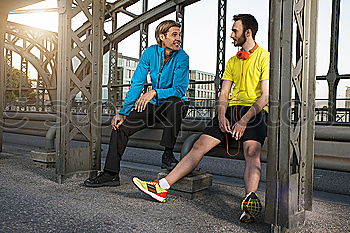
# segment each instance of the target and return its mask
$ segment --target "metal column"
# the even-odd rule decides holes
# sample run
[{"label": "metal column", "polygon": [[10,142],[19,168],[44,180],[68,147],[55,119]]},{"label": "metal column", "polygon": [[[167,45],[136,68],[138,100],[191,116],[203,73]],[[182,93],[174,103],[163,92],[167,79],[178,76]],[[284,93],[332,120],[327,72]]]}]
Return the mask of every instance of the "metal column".
[{"label": "metal column", "polygon": [[327,120],[330,125],[331,124],[337,121],[337,103],[336,105],[337,88],[340,80],[345,79],[350,79],[350,74],[345,74],[339,75],[338,68],[338,57],[339,35],[340,9],[340,0],[332,0],[332,19],[331,23],[330,56],[330,61],[328,70],[327,75],[317,76],[317,80],[326,80],[328,84],[329,93],[328,94],[328,99]]},{"label": "metal column", "polygon": [[[270,105],[268,141],[268,149],[266,197],[265,221],[271,224],[272,232],[284,232],[303,224],[305,220],[305,210],[311,210],[312,206],[313,166],[314,110],[314,96],[316,53],[316,34],[318,1],[270,0],[270,29],[269,33],[271,57],[270,72]],[[293,100],[291,89],[295,89],[295,96]]]},{"label": "metal column", "polygon": [[[122,99],[122,89],[118,87],[119,88],[114,88],[113,85],[123,84],[121,78],[122,78],[118,73],[118,43],[116,43],[110,42],[109,59],[109,77],[107,87],[108,85],[108,99],[110,106],[111,104],[110,110],[111,108],[114,114],[117,105],[121,105],[122,103],[117,101],[123,100]],[[117,13],[112,13],[111,17],[112,21],[112,31],[115,31],[117,28]]]},{"label": "metal column", "polygon": [[[86,176],[91,173],[96,173],[100,168],[101,163],[100,159],[101,149],[101,114],[102,54],[103,31],[105,0],[85,0],[84,2],[73,0],[58,0],[59,12],[59,33],[58,80],[57,84],[59,105],[57,113],[58,117],[57,146],[56,157],[56,169],[59,183],[64,182],[67,178],[81,176]],[[80,13],[84,14],[91,26],[84,35],[80,35],[72,29],[72,22],[75,16]],[[86,116],[79,117],[71,112],[72,104],[76,95],[81,92],[86,104],[88,110]],[[88,142],[88,145],[82,146],[74,146],[72,142],[74,138],[78,133],[84,135]],[[74,57],[79,57],[81,61],[80,65],[84,64],[84,72],[81,76],[76,73],[79,69],[74,70],[72,65]]]},{"label": "metal column", "polygon": [[332,18],[331,37],[330,56],[328,73],[326,78],[328,83],[328,122],[336,122],[336,113],[337,89],[339,81],[340,81],[339,77],[338,66],[338,54],[339,34],[339,30],[340,8],[340,0],[333,0],[332,7]]},{"label": "metal column", "polygon": [[[8,93],[7,89],[10,85],[13,78],[13,59],[12,55],[13,55],[12,51],[8,49],[5,49],[5,73],[4,92],[4,105],[6,106],[11,104],[8,103],[12,100],[8,100],[7,97],[7,93]],[[5,42],[6,40],[6,34],[5,36]],[[11,91],[11,93],[12,95],[13,91]]]},{"label": "metal column", "polygon": [[3,115],[4,106],[5,86],[5,70],[4,51],[5,31],[5,27],[7,20],[7,13],[3,12],[0,12],[0,152],[2,151],[3,135],[3,128],[4,124]]},{"label": "metal column", "polygon": [[216,99],[217,101],[219,95],[220,89],[220,81],[224,71],[225,67],[225,59],[226,37],[226,26],[227,4],[227,0],[218,0],[218,21],[217,42],[217,56],[216,71],[216,75],[214,83],[215,83],[215,93]]},{"label": "metal column", "polygon": [[[22,56],[21,59],[20,77],[19,88],[19,100],[21,108],[22,106],[26,109],[28,93],[28,89],[26,88],[30,87],[28,85],[28,62],[26,58]],[[23,47],[26,48],[26,44],[24,40]]]},{"label": "metal column", "polygon": [[[143,22],[140,25],[140,43],[139,52],[139,56],[140,58],[143,52],[148,46],[148,24],[147,24]],[[147,12],[148,8],[148,0],[143,0],[142,10],[142,14],[143,13]]]},{"label": "metal column", "polygon": [[333,0],[332,9],[332,20],[331,29],[330,52],[330,60],[328,73],[326,77],[328,84],[329,93],[328,98],[328,122],[336,122],[336,103],[337,87],[340,80],[339,76],[338,67],[338,55],[339,33],[340,9],[340,0]]},{"label": "metal column", "polygon": [[[43,111],[45,108],[44,104],[45,94],[45,89],[43,80],[41,75],[38,73],[37,77],[36,90],[36,110],[39,111],[40,107]],[[42,62],[44,61],[44,57],[42,52],[40,50],[40,61]],[[46,44],[46,46],[44,45],[46,48],[47,46]]]},{"label": "metal column", "polygon": [[309,51],[304,55],[309,57],[309,68],[309,77],[307,81],[308,89],[308,96],[304,95],[303,99],[306,103],[308,118],[306,129],[307,132],[304,138],[307,137],[303,145],[307,147],[306,149],[307,153],[305,161],[305,179],[308,183],[305,187],[305,209],[311,212],[312,208],[313,193],[314,169],[314,149],[315,127],[315,101],[316,75],[317,53],[317,35],[319,2],[320,1],[316,0],[309,4],[311,8],[310,10],[309,23],[307,26],[309,27],[309,43],[308,41]]},{"label": "metal column", "polygon": [[184,28],[185,24],[184,26],[185,20],[184,22],[185,16],[185,7],[182,5],[177,5],[176,8],[176,21],[181,24],[181,45],[183,49],[184,39]]}]

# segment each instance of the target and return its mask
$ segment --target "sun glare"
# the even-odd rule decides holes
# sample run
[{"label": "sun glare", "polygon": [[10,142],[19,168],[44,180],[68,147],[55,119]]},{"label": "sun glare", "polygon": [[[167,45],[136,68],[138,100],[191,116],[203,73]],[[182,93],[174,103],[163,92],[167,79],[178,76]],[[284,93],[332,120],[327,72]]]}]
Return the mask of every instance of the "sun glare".
[{"label": "sun glare", "polygon": [[59,31],[58,30],[58,14],[53,12],[48,12],[50,13],[33,13],[27,14],[13,15],[9,15],[9,16],[8,20],[14,22],[21,24],[27,25],[33,27],[47,30],[55,32]]},{"label": "sun glare", "polygon": [[[56,32],[58,31],[58,12],[42,12],[38,13],[25,13],[17,14],[13,13],[13,14],[10,13],[8,17],[8,21],[10,21],[34,27],[51,31]],[[57,8],[57,4],[56,0],[47,0],[49,1],[45,1],[19,9],[17,10],[27,10],[44,9],[48,9]]]}]

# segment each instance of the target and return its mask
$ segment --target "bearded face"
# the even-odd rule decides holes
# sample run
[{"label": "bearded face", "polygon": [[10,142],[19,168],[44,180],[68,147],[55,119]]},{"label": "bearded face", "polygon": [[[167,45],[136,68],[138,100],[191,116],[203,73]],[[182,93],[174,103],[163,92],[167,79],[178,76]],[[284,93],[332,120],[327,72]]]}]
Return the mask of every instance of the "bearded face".
[{"label": "bearded face", "polygon": [[242,47],[242,46],[246,41],[246,37],[244,31],[239,38],[238,36],[235,40],[234,38],[234,45],[237,47]]},{"label": "bearded face", "polygon": [[246,32],[243,28],[242,22],[243,21],[239,20],[235,22],[232,27],[232,32],[230,37],[233,39],[233,43],[235,47],[240,47],[245,43],[247,39],[246,38],[245,32]]}]

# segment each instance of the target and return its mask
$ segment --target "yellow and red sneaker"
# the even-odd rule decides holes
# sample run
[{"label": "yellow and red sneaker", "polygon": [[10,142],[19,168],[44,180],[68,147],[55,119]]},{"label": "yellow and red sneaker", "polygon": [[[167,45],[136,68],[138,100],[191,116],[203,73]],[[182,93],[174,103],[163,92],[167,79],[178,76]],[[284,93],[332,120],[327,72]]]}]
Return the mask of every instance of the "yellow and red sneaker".
[{"label": "yellow and red sneaker", "polygon": [[244,211],[255,218],[256,217],[259,215],[262,209],[262,205],[256,193],[254,192],[249,192],[243,200],[241,204],[241,210]]},{"label": "yellow and red sneaker", "polygon": [[137,177],[133,177],[133,182],[137,188],[146,194],[150,196],[156,200],[162,203],[166,202],[166,196],[168,192],[168,189],[162,189],[159,184],[159,182],[158,180],[150,181],[143,181],[137,178]]},{"label": "yellow and red sneaker", "polygon": [[243,223],[251,223],[255,222],[255,220],[254,216],[253,216],[245,211],[242,211],[242,215],[240,217],[240,221]]}]

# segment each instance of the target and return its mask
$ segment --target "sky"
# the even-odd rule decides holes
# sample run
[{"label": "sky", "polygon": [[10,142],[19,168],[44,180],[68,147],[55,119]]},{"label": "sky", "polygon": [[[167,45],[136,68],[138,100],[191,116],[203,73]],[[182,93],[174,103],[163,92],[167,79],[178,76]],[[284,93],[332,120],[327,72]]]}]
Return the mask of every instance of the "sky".
[{"label": "sky", "polygon": [[[185,8],[185,22],[183,47],[190,57],[190,69],[200,70],[212,73],[216,71],[217,22],[218,0],[202,0]],[[257,43],[263,48],[268,49],[268,34],[269,0],[228,0],[227,10],[226,55],[226,61],[237,53],[237,48],[233,47],[232,41],[229,37],[233,21],[231,16],[241,13],[249,13],[255,16],[259,24],[259,30],[256,37]],[[332,0],[319,0],[318,32],[317,47],[317,60],[316,75],[324,75],[327,73],[329,64],[329,56],[331,21],[331,8]],[[341,7],[339,53],[339,65],[338,69],[340,74],[349,74],[350,70],[349,61],[346,55],[350,50],[350,46],[348,42],[350,39],[350,31],[347,24],[350,20],[350,15],[344,13],[350,11],[350,0],[341,0]],[[57,32],[58,26],[58,14],[54,12],[49,13],[43,13],[20,15],[10,15],[8,20],[41,28]],[[118,47],[120,52],[127,56],[138,57],[139,53],[138,43],[139,39],[139,31],[132,35],[121,42]],[[316,90],[316,98],[328,98],[328,89],[326,81],[317,81]],[[165,19],[175,19],[175,14],[171,14],[153,23],[149,27],[149,45],[155,44],[154,31],[159,22]],[[46,1],[27,7],[27,9],[48,8],[57,7],[57,0],[46,0]],[[341,80],[338,87],[337,98],[344,98],[345,94],[346,86],[350,86],[350,80]],[[141,0],[140,2],[128,8],[129,11],[137,14],[141,13]],[[127,16],[118,13],[118,27],[131,19]],[[149,0],[149,9],[159,4],[161,0]],[[111,23],[106,23],[105,30],[107,33],[111,33]],[[81,23],[77,19],[77,26]]]}]

